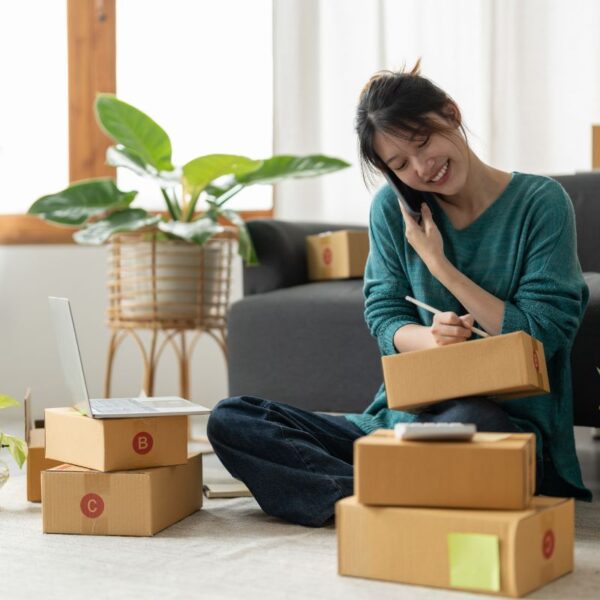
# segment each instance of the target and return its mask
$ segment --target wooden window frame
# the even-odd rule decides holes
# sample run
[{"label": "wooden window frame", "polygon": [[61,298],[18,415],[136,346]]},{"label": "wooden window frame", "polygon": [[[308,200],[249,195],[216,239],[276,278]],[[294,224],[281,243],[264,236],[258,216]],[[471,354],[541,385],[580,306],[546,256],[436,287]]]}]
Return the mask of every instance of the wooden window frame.
[{"label": "wooden window frame", "polygon": [[[106,150],[112,142],[97,126],[93,108],[94,100],[98,92],[116,93],[116,0],[67,0],[68,73],[69,173],[70,182],[95,177],[116,177],[116,170],[105,164]],[[0,245],[29,244],[73,244],[73,228],[59,226],[42,220],[35,216],[23,214],[0,214]],[[244,220],[255,218],[273,218],[274,207],[264,210],[238,211]]]}]

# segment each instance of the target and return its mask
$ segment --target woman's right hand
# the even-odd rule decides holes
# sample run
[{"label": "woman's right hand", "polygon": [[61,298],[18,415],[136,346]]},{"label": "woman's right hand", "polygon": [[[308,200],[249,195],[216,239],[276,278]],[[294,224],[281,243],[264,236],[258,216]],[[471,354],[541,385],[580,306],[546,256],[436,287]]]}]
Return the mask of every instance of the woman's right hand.
[{"label": "woman's right hand", "polygon": [[459,317],[455,312],[450,312],[435,313],[430,330],[435,346],[442,346],[465,341],[472,335],[472,327],[474,323],[474,319],[470,313]]}]

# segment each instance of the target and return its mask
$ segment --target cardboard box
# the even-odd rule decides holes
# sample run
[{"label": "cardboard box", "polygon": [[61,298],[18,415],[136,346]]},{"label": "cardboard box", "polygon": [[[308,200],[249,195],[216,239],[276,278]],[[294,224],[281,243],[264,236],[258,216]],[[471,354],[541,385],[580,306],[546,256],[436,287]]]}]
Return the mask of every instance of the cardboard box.
[{"label": "cardboard box", "polygon": [[473,396],[489,396],[500,401],[549,393],[550,387],[542,343],[522,331],[512,333],[447,345],[430,349],[407,352],[382,357],[383,371],[389,409],[407,410],[454,398]]},{"label": "cardboard box", "polygon": [[24,438],[28,448],[26,464],[27,478],[27,500],[31,502],[41,502],[41,471],[62,464],[58,461],[49,460],[45,458],[45,433],[43,420],[39,422],[40,427],[36,427],[32,426],[33,420],[31,414],[31,390],[27,389],[23,402],[24,410]]},{"label": "cardboard box", "polygon": [[105,473],[71,465],[62,465],[43,472],[42,476],[43,514],[43,533],[59,533],[105,535],[151,536],[200,509],[202,505],[202,456],[197,454],[190,457],[186,464],[140,470]]},{"label": "cardboard box", "polygon": [[372,505],[523,510],[529,505],[535,490],[535,438],[534,434],[476,433],[472,441],[406,441],[397,439],[392,430],[377,430],[373,434],[357,439],[354,445],[354,490],[359,503]]},{"label": "cardboard box", "polygon": [[368,231],[364,230],[340,230],[335,232],[326,232],[306,237],[307,249],[308,273],[309,280],[320,280],[358,278],[363,277],[367,258],[369,251]]},{"label": "cardboard box", "polygon": [[336,508],[336,522],[338,541],[338,568],[339,574],[412,584],[513,596],[521,596],[573,570],[574,518],[574,503],[572,499],[536,497],[525,511],[497,511],[364,506],[354,496],[338,501]]},{"label": "cardboard box", "polygon": [[100,471],[112,471],[180,464],[187,463],[187,416],[170,416],[141,418],[97,419],[88,417],[69,407],[45,409],[46,431],[46,457],[65,463],[86,467]]},{"label": "cardboard box", "polygon": [[60,465],[60,461],[45,459],[45,429],[30,429],[26,439],[28,446],[28,451],[26,469],[27,467],[27,500],[31,502],[41,502],[41,472],[47,469]]}]

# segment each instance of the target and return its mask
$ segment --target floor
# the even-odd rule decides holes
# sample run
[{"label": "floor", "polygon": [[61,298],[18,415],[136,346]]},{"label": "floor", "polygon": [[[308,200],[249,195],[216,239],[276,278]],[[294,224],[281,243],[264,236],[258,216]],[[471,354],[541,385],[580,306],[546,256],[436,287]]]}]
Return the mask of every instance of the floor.
[{"label": "floor", "polygon": [[[304,598],[411,599],[454,599],[481,598],[486,596],[337,576],[336,569],[336,543],[334,527],[310,529],[283,523],[262,513],[253,499],[206,500],[201,511],[151,538],[98,537],[41,534],[40,506],[25,502],[25,477],[14,468],[11,478],[0,493],[0,588],[3,597],[14,599],[37,597],[45,600],[79,598],[160,598],[164,600],[185,598],[234,599]],[[590,429],[576,428],[577,447],[586,483],[598,497],[592,504],[576,503],[576,571],[530,595],[534,599],[596,599],[600,584],[600,443],[591,440]],[[205,480],[226,479],[227,475],[215,456],[209,454],[205,459]],[[21,423],[3,424],[8,433],[20,434]],[[202,433],[203,424],[197,422],[196,433]]]}]

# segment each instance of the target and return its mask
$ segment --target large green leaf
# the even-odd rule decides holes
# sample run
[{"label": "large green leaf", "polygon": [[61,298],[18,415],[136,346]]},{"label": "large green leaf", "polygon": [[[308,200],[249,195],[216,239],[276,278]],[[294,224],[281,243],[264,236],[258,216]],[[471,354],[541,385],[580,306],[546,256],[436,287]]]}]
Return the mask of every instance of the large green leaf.
[{"label": "large green leaf", "polygon": [[163,171],[157,172],[154,168],[150,169],[138,155],[121,145],[111,146],[107,149],[106,158],[107,164],[111,166],[126,168],[139,176],[150,180],[164,188],[174,187],[181,184],[181,172],[176,169],[169,171]]},{"label": "large green leaf", "polygon": [[7,434],[0,434],[1,444],[8,446],[8,449],[20,469],[22,467],[27,457],[27,447],[24,440]]},{"label": "large green leaf", "polygon": [[176,221],[162,222],[159,225],[159,229],[165,233],[169,233],[181,239],[200,245],[204,244],[212,236],[225,230],[225,228],[207,217],[189,223]]},{"label": "large green leaf", "polygon": [[107,241],[111,235],[119,232],[134,231],[155,225],[161,220],[160,216],[149,215],[144,209],[127,209],[125,210],[113,213],[106,218],[95,222],[91,224],[87,227],[77,232],[73,237],[78,243],[92,245],[100,245]]},{"label": "large green leaf", "polygon": [[198,192],[204,190],[209,183],[216,179],[225,175],[231,175],[240,176],[246,173],[256,170],[263,162],[259,160],[253,160],[244,156],[223,154],[213,154],[199,157],[192,160],[183,166],[183,170],[184,182],[187,190],[193,195]]},{"label": "large green leaf", "polygon": [[5,395],[0,395],[0,409],[2,409],[17,406],[19,405],[19,402],[13,398],[9,396]]},{"label": "large green leaf", "polygon": [[118,143],[122,145],[146,163],[159,171],[170,171],[174,169],[171,159],[172,151],[171,142],[166,132],[153,120],[143,112],[133,106],[122,101],[110,94],[98,94],[95,106],[97,119],[104,131]]},{"label": "large green leaf", "polygon": [[316,176],[334,172],[349,167],[350,164],[340,159],[330,157],[323,155],[293,156],[289,155],[279,155],[264,160],[262,165],[256,170],[236,176],[237,181],[245,185],[258,184],[271,184],[287,178],[299,178]]},{"label": "large green leaf", "polygon": [[242,258],[247,264],[251,266],[259,264],[255,249],[246,224],[240,215],[236,212],[230,209],[221,209],[220,213],[233,224],[238,227],[239,233],[238,232],[239,253]]},{"label": "large green leaf", "polygon": [[85,222],[88,218],[102,213],[109,209],[126,208],[133,200],[138,192],[123,192],[118,189],[112,179],[105,178],[78,182],[59,192],[39,198],[29,209],[29,214],[35,214],[47,220],[68,225],[79,225]]}]

